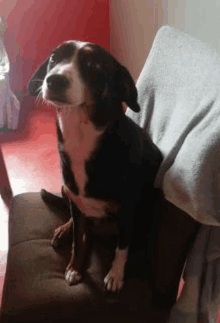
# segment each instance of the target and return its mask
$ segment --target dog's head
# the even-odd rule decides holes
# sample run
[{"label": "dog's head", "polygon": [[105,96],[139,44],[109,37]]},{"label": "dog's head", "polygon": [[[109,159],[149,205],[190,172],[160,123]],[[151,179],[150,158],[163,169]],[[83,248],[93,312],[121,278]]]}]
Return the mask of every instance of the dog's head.
[{"label": "dog's head", "polygon": [[104,126],[110,121],[116,118],[123,111],[122,104],[124,101],[134,112],[139,112],[140,108],[137,102],[137,92],[134,81],[126,68],[116,61],[112,55],[98,45],[90,43],[85,43],[77,41],[69,41],[63,43],[54,50],[51,55],[40,67],[33,76],[29,83],[28,90],[31,95],[35,96],[42,95],[43,99],[49,102],[58,108],[67,107],[74,109],[86,108],[89,118],[97,127]]}]

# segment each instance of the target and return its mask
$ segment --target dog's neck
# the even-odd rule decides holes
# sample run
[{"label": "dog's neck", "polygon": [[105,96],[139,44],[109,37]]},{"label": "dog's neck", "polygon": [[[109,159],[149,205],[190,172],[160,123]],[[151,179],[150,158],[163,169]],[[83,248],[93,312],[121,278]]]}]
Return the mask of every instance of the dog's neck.
[{"label": "dog's neck", "polygon": [[72,156],[70,156],[73,163],[82,163],[87,160],[91,153],[95,148],[98,142],[105,130],[97,130],[93,124],[88,118],[85,112],[82,108],[77,108],[72,110],[63,108],[65,109],[58,109],[57,112],[58,123],[64,140],[64,149]]}]

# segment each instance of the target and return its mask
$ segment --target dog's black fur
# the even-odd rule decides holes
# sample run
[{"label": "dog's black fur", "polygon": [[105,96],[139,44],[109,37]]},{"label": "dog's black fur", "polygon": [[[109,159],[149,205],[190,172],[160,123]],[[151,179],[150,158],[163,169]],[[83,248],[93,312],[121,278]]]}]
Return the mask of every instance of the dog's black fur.
[{"label": "dog's black fur", "polygon": [[[64,59],[69,60],[73,55],[77,56],[77,65],[80,76],[92,95],[94,103],[89,115],[90,120],[97,129],[105,129],[99,142],[93,152],[85,163],[85,169],[88,179],[86,187],[86,196],[105,201],[115,201],[120,207],[120,211],[116,214],[109,212],[108,217],[115,216],[119,228],[118,249],[124,249],[128,247],[136,262],[135,266],[138,267],[138,256],[144,249],[146,265],[151,267],[152,247],[148,247],[152,239],[151,235],[157,224],[156,216],[157,191],[153,186],[158,169],[162,161],[162,155],[150,138],[143,130],[124,114],[122,102],[126,102],[129,107],[136,112],[140,111],[137,99],[137,91],[134,83],[127,69],[120,64],[107,52],[96,44],[88,44],[77,50],[72,42],[62,45],[52,53],[52,59],[47,59],[33,76],[29,84],[28,90],[31,95],[36,96],[48,71]],[[80,193],[71,168],[71,160],[67,152],[62,149],[62,144],[65,140],[57,122],[57,131],[64,182],[76,196]],[[81,217],[76,205],[72,206],[76,210],[72,214],[77,231],[77,217]],[[57,84],[57,95],[61,94],[63,88],[69,85]],[[139,272],[145,271],[146,267],[140,262]],[[47,196],[45,190],[43,196]],[[146,249],[149,255],[146,256]]]}]

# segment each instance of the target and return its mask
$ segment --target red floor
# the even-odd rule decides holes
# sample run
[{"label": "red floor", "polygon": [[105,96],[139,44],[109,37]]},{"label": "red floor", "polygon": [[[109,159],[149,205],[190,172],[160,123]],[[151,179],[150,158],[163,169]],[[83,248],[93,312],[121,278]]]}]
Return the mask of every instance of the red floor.
[{"label": "red floor", "polygon": [[14,196],[16,194],[28,191],[37,191],[41,189],[41,187],[45,187],[51,190],[57,190],[60,186],[60,181],[59,160],[57,150],[57,146],[55,130],[55,114],[53,109],[35,110],[32,108],[29,112],[21,113],[21,120],[17,134],[7,133],[0,137],[1,141],[0,147],[2,148],[2,152]]}]

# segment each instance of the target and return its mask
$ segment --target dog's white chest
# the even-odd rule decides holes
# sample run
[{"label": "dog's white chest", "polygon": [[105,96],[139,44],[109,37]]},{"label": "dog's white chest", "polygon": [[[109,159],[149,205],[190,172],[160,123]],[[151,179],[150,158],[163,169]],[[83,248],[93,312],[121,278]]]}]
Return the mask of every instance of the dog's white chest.
[{"label": "dog's white chest", "polygon": [[92,152],[95,148],[97,141],[100,136],[100,132],[94,129],[94,126],[87,119],[84,112],[79,109],[72,112],[67,111],[59,112],[58,115],[58,120],[59,124],[64,140],[64,149],[69,155],[71,159],[73,166],[78,166],[79,170],[83,168],[85,162],[89,157]]},{"label": "dog's white chest", "polygon": [[82,122],[85,116],[75,113],[68,116],[64,113],[58,115],[59,124],[64,139],[63,148],[70,158],[71,164],[71,170],[74,175],[75,181],[80,193],[76,196],[65,184],[64,187],[65,191],[69,198],[76,204],[80,211],[88,217],[97,218],[103,217],[108,213],[117,213],[118,205],[111,201],[107,201],[86,197],[86,193],[85,190],[88,179],[85,168],[85,164],[94,150],[100,137],[101,132],[94,129],[93,125],[88,122]]},{"label": "dog's white chest", "polygon": [[64,186],[64,190],[69,199],[75,203],[80,211],[87,217],[90,218],[102,218],[110,214],[115,214],[119,212],[120,208],[120,207],[116,202],[109,200],[103,200],[87,197],[83,195],[78,195],[76,196],[65,184]]},{"label": "dog's white chest", "polygon": [[96,146],[97,141],[100,134],[96,131],[90,123],[85,123],[83,119],[85,116],[81,113],[75,113],[77,112],[67,115],[64,113],[58,115],[58,119],[60,127],[63,137],[64,141],[63,145],[63,149],[68,155],[70,159],[71,163],[71,170],[74,175],[75,180],[79,191],[79,195],[84,196],[85,194],[85,187],[88,179],[87,178],[85,167],[85,164],[94,150]]},{"label": "dog's white chest", "polygon": [[65,193],[68,195],[69,199],[73,201],[77,206],[80,211],[87,217],[90,218],[101,218],[106,216],[107,214],[112,213],[116,213],[118,210],[118,206],[115,202],[111,201],[106,201],[92,198],[81,195],[76,196],[73,192],[71,192],[67,186],[64,186]]}]

